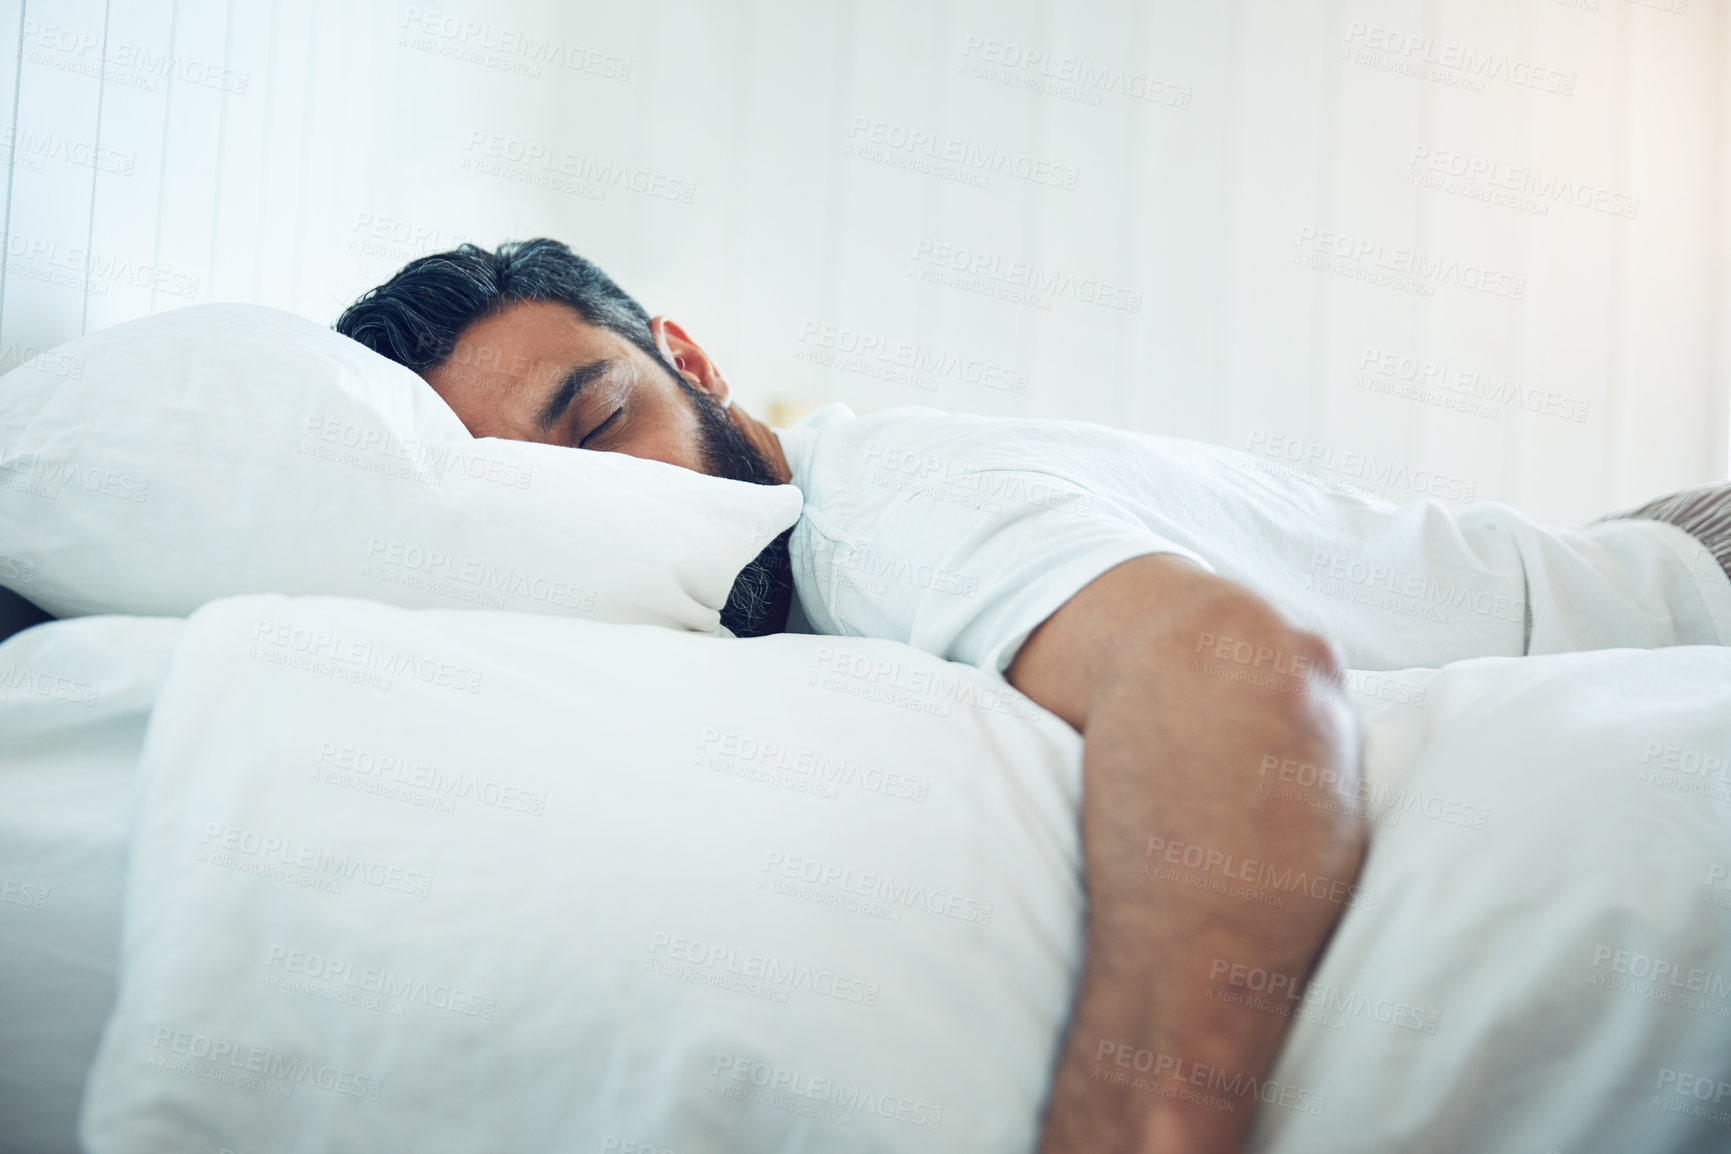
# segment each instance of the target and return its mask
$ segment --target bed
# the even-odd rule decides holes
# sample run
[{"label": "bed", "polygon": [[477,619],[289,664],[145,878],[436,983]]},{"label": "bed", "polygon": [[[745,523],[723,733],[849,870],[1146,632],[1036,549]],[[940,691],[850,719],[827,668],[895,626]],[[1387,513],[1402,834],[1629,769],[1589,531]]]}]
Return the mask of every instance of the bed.
[{"label": "bed", "polygon": [[[27,741],[0,764],[8,904],[0,1091],[10,1150],[72,1149],[79,1096],[87,1150],[237,1149],[1029,1150],[1079,960],[1075,736],[995,681],[890,643],[793,636],[738,643],[650,628],[489,613],[404,610],[353,599],[252,597],[219,600],[186,621],[95,617],[40,626],[0,646],[0,669],[55,670],[49,693],[11,693],[0,709]],[[1682,648],[1464,662],[1441,670],[1351,675],[1367,725],[1373,841],[1361,891],[1303,996],[1226,959],[1203,996],[1257,999],[1294,1022],[1280,1063],[1261,1092],[1256,1151],[1706,1151],[1726,1148],[1731,1105],[1731,652]],[[424,662],[363,671],[295,649],[319,635]],[[1132,1049],[1102,1058],[1102,1073],[1157,1080],[1161,1073]],[[900,695],[875,693],[873,673],[891,663]],[[331,857],[360,850],[366,862],[332,870]]]},{"label": "bed", "polygon": [[[0,587],[0,621],[23,628],[0,651],[0,1151],[607,1151],[1031,1151],[1081,962],[1080,738],[999,679],[893,642],[787,634],[741,642],[716,627],[739,569],[800,515],[797,490],[724,481],[624,455],[473,438],[414,374],[313,323],[268,309],[226,305],[174,310],[80,338],[77,382],[30,362],[0,379],[0,435],[14,482],[0,488]],[[1371,850],[1354,900],[1310,983],[1218,957],[1196,998],[1223,998],[1292,1020],[1278,1068],[1251,1087],[1258,1154],[1409,1151],[1703,1152],[1731,1147],[1731,649],[1678,647],[1459,662],[1439,670],[1355,671],[1348,680],[1365,722]],[[1230,1076],[1108,1038],[1092,1073],[1153,1093],[1236,1093]],[[1213,885],[1208,867],[1150,844],[1147,864],[1182,884]],[[1273,763],[1259,777],[1271,794],[1301,786],[1306,767]]]}]

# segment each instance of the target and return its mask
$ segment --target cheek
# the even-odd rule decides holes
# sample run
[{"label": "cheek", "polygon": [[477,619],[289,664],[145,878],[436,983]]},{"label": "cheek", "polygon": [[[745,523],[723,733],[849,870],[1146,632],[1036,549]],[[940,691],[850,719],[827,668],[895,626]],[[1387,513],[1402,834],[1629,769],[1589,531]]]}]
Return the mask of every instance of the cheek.
[{"label": "cheek", "polygon": [[698,423],[688,406],[665,398],[658,397],[646,404],[640,399],[638,413],[632,415],[628,436],[621,439],[612,449],[641,458],[655,460],[699,472],[705,471]]}]

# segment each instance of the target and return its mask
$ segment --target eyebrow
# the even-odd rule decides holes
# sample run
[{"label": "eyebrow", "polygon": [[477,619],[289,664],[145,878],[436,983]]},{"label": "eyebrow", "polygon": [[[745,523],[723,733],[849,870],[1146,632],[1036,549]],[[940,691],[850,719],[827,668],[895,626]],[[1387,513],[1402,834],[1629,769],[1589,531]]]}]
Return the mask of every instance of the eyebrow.
[{"label": "eyebrow", "polygon": [[614,361],[604,358],[573,368],[567,372],[537,417],[537,428],[543,432],[550,430],[562,417],[583,388],[612,369]]}]

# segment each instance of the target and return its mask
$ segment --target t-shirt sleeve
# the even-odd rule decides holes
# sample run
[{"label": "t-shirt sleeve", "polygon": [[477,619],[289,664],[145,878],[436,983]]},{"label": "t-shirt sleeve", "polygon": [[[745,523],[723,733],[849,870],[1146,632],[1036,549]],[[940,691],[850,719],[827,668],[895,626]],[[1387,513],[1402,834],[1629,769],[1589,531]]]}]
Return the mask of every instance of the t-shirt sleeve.
[{"label": "t-shirt sleeve", "polygon": [[1128,560],[1150,554],[1177,554],[1209,568],[1199,555],[1152,532],[1127,509],[1073,481],[1041,472],[996,469],[969,473],[969,487],[874,484],[865,473],[850,478],[845,494],[832,491],[815,507],[810,501],[793,541],[796,577],[810,622],[823,632],[901,640],[939,656],[1002,674],[1034,629],[1097,576]]}]

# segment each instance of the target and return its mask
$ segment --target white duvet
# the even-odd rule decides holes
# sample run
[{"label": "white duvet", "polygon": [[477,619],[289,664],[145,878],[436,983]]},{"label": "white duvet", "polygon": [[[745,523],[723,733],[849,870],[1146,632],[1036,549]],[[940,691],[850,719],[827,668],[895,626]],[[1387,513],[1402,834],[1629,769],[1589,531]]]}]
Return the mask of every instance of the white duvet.
[{"label": "white duvet", "polygon": [[0,643],[0,1154],[59,1154],[73,1150],[80,1096],[115,990],[131,792],[145,728],[183,623],[178,619],[109,616],[48,623]]},{"label": "white duvet", "polygon": [[[1030,1150],[1079,958],[1081,903],[1074,830],[1079,742],[1065,728],[991,680],[888,643],[795,636],[741,642],[499,613],[411,612],[348,600],[259,597],[212,603],[187,624],[151,728],[135,820],[119,993],[83,1105],[83,1140],[90,1151],[477,1150]],[[1288,998],[1274,976],[1223,961],[1206,996],[1249,999],[1296,1020],[1254,1134],[1257,1151],[1707,1151],[1731,1148],[1731,650],[1681,648],[1465,662],[1439,672],[1356,674],[1378,822],[1362,888],[1303,999]],[[895,697],[874,693],[873,662],[903,662]],[[298,631],[321,635],[342,660],[304,658]]]},{"label": "white duvet", "polygon": [[[675,1151],[1027,1149],[1075,967],[1080,909],[1073,824],[1078,738],[998,683],[891,644],[793,636],[747,641],[503,613],[395,610],[357,600],[256,597],[214,602],[190,618],[149,734],[130,869],[119,996],[85,1100],[83,1139],[90,1151],[591,1151],[634,1144]],[[854,664],[897,660],[930,677],[928,695],[878,701]]]},{"label": "white duvet", "polygon": [[[1437,671],[1393,675],[1423,692],[1417,707],[1391,692],[1366,703],[1367,766],[1379,815],[1362,881],[1376,895],[1372,909],[1347,914],[1303,1001],[1275,1078],[1309,1086],[1328,1099],[1324,1115],[1264,1109],[1254,1149],[1283,1152],[1563,1152],[1567,1154],[1731,1151],[1731,648],[1682,647],[1461,662]],[[1362,685],[1384,688],[1382,675],[1358,675]]]}]

